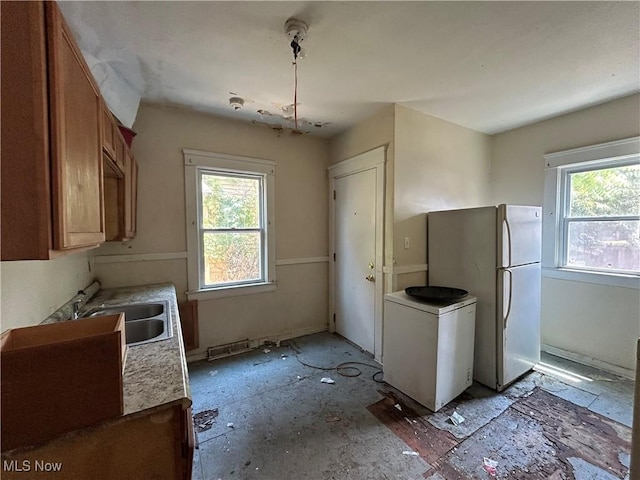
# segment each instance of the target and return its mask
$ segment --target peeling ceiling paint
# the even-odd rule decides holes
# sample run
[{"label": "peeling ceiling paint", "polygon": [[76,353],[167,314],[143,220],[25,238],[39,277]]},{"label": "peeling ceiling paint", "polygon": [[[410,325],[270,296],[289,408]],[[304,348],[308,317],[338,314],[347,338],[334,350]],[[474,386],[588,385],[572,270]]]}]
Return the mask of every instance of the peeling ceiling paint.
[{"label": "peeling ceiling paint", "polygon": [[[309,24],[304,46],[307,56],[298,63],[298,117],[310,134],[329,137],[375,113],[382,105],[396,103],[486,133],[495,133],[638,92],[640,88],[640,2],[382,2],[273,2],[269,1],[201,2],[59,2],[109,106],[125,125],[133,124],[139,101],[178,105],[222,116],[289,127],[282,107],[293,104],[292,53],[283,23],[294,15]],[[228,105],[230,95],[244,98],[244,106],[236,111]]]}]

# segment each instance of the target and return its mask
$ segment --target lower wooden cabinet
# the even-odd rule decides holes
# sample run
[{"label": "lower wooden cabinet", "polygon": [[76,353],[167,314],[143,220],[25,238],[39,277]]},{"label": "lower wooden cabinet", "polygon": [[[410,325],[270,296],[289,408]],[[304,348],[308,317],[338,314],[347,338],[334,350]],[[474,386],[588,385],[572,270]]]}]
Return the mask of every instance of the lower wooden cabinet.
[{"label": "lower wooden cabinet", "polygon": [[59,466],[60,478],[71,480],[153,479],[190,480],[194,448],[194,433],[190,406],[176,405],[164,409],[160,407],[147,414],[137,414],[109,423],[71,433],[35,449],[6,452],[2,456],[3,469],[2,480],[51,479],[54,472],[36,469],[37,461]]},{"label": "lower wooden cabinet", "polygon": [[182,465],[182,479],[192,479],[192,473],[195,442],[195,436],[193,422],[192,410],[190,406],[183,413],[184,417],[181,423],[182,427],[182,453],[181,457]]}]

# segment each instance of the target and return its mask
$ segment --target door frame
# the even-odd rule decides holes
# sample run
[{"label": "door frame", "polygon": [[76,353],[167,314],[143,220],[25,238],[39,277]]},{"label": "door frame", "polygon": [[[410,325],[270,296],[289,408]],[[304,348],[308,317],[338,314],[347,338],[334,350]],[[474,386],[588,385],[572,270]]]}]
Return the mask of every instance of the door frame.
[{"label": "door frame", "polygon": [[376,177],[375,220],[375,261],[374,274],[376,279],[374,293],[374,352],[371,352],[376,360],[381,362],[382,356],[383,289],[384,285],[383,269],[384,253],[384,227],[386,156],[387,146],[381,146],[330,166],[328,167],[329,187],[329,244],[330,250],[329,273],[329,317],[328,324],[330,333],[335,331],[335,310],[336,288],[335,255],[336,242],[335,233],[335,206],[334,195],[336,179],[368,170],[375,170]]}]

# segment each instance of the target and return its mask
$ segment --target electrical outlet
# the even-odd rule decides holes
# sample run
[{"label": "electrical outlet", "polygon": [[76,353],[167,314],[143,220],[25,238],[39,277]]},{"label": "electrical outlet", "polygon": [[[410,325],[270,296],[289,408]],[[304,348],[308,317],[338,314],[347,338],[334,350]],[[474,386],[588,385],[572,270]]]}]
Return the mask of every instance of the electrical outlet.
[{"label": "electrical outlet", "polygon": [[408,237],[404,237],[404,249],[409,249],[410,245],[410,238]]}]

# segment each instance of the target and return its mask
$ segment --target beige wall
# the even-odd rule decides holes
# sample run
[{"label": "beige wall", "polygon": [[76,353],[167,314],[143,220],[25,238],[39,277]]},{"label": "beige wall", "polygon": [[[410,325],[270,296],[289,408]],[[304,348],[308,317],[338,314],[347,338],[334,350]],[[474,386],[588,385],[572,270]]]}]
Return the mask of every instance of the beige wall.
[{"label": "beige wall", "polygon": [[[138,236],[130,242],[107,244],[97,250],[96,255],[163,253],[183,254],[186,250],[183,148],[193,149],[272,160],[276,162],[276,256],[277,260],[328,256],[328,210],[327,189],[328,141],[276,131],[263,126],[219,118],[182,109],[142,104],[134,128],[139,133],[134,141],[133,152],[139,164]],[[277,266],[277,288],[274,292],[203,301],[199,303],[201,353],[207,347],[241,340],[297,334],[327,329],[328,280],[327,262]],[[104,286],[119,286],[169,281],[175,284],[179,299],[184,300],[187,287],[186,258],[115,263],[96,263],[96,274]]]},{"label": "beige wall", "polygon": [[[381,146],[386,146],[385,191],[384,251],[385,267],[393,264],[393,251],[390,247],[393,243],[393,203],[394,193],[393,188],[395,147],[394,143],[395,105],[387,105],[374,115],[358,124],[332,139],[330,145],[330,160],[332,164],[348,159]],[[392,292],[391,276],[386,274],[384,292]]]},{"label": "beige wall", "polygon": [[[392,269],[399,267],[417,267],[426,264],[426,211],[452,208],[460,208],[484,205],[490,200],[489,186],[490,178],[490,137],[474,131],[398,105],[391,105],[384,108],[376,115],[360,123],[331,141],[331,162],[335,163],[372,149],[380,145],[388,145],[387,156],[385,203],[385,268]],[[407,286],[427,283],[426,271],[385,275],[385,292],[403,289]],[[404,237],[409,237],[410,248],[404,249]]]},{"label": "beige wall", "polygon": [[[434,117],[397,105],[395,111],[394,220],[393,249],[396,267],[427,264],[426,214],[428,211],[483,206],[490,202],[489,184],[490,180],[490,137],[486,135]],[[398,290],[414,285],[426,284],[426,272],[398,275],[394,288]],[[409,238],[409,249],[404,248],[405,236]]]},{"label": "beige wall", "polygon": [[84,252],[70,255],[47,261],[23,261],[1,262],[0,275],[1,305],[0,309],[1,321],[1,330],[32,325],[39,323],[91,283],[92,277],[88,253]]},{"label": "beige wall", "polygon": [[[543,155],[547,153],[596,144],[640,135],[640,95],[635,95],[493,136],[493,159],[491,184],[493,195],[492,203],[506,203],[543,205],[544,170]],[[542,310],[542,340],[544,344],[581,355],[611,364],[633,370],[635,366],[634,352],[637,338],[640,334],[640,293],[637,289],[580,283],[543,277]]]}]

